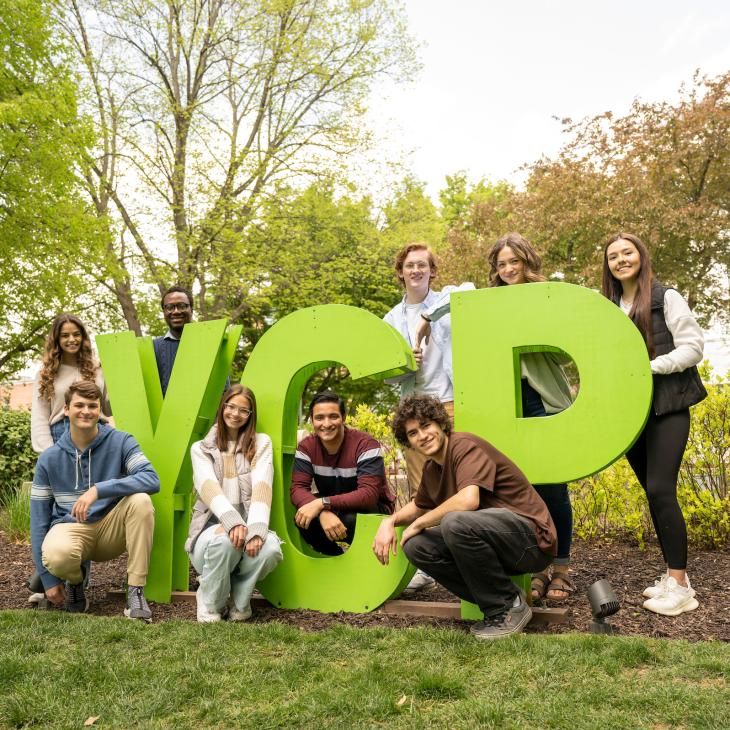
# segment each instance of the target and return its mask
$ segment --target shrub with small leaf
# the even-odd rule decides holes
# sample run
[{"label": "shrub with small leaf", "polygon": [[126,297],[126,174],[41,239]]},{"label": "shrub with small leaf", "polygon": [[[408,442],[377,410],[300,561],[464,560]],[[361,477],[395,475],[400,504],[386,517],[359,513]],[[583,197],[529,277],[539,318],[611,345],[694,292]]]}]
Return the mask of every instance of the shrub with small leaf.
[{"label": "shrub with small leaf", "polygon": [[0,500],[24,482],[32,479],[33,472],[38,455],[32,450],[30,431],[30,412],[26,410],[16,410],[3,405],[0,409]]},{"label": "shrub with small leaf", "polygon": [[[678,480],[678,500],[686,520],[689,541],[697,547],[711,549],[720,548],[730,543],[730,384],[728,377],[715,377],[710,383],[711,371],[707,365],[702,370],[709,397],[691,409],[691,429]],[[620,459],[609,468],[591,477],[570,484],[574,515],[574,533],[587,540],[601,537],[623,537],[635,540],[640,547],[655,534],[644,492],[625,459]]]}]

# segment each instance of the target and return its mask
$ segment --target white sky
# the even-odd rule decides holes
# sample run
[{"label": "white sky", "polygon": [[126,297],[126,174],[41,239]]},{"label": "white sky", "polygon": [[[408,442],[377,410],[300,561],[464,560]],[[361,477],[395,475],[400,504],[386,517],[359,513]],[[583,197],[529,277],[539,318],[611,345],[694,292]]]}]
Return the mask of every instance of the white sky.
[{"label": "white sky", "polygon": [[[681,83],[690,83],[696,69],[711,77],[730,70],[730,3],[725,0],[647,0],[615,0],[610,3],[570,0],[549,3],[532,0],[511,3],[486,0],[405,0],[410,31],[421,46],[419,55],[423,68],[415,81],[407,86],[380,85],[371,98],[371,122],[380,140],[376,157],[385,172],[389,162],[400,160],[417,179],[427,183],[427,190],[435,201],[447,175],[464,169],[472,181],[505,179],[519,185],[525,178],[519,167],[544,155],[553,156],[562,145],[561,124],[553,117],[578,119],[608,111],[625,115],[634,99],[676,101]],[[715,328],[707,334],[705,353],[721,373],[730,369],[730,335]],[[387,191],[382,175],[361,182],[376,198]]]},{"label": "white sky", "polygon": [[380,159],[404,156],[408,167],[417,178],[426,182],[433,198],[443,186],[445,175],[464,169],[472,181],[480,179],[522,181],[517,168],[543,155],[553,155],[561,145],[560,123],[552,117],[577,119],[607,111],[625,113],[636,96],[648,101],[676,99],[680,83],[689,81],[697,68],[712,76],[730,70],[730,2],[721,0],[667,1],[617,0],[610,3],[571,0],[551,3],[528,0],[511,3],[486,0],[405,0],[411,33],[422,46],[419,55],[424,68],[410,87],[379,87],[373,96],[372,109],[377,132],[390,138],[381,148]]}]

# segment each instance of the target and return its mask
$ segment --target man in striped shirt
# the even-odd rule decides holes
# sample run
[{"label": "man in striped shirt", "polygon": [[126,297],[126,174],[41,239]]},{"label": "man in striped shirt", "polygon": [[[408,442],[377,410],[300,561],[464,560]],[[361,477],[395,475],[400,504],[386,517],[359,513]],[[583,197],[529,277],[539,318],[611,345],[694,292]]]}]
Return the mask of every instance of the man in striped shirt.
[{"label": "man in striped shirt", "polygon": [[295,522],[304,540],[317,551],[326,555],[340,555],[344,551],[338,542],[352,543],[357,513],[393,514],[395,497],[386,480],[381,446],[373,437],[363,432],[345,426],[345,403],[339,396],[331,392],[321,392],[314,397],[309,407],[309,416],[315,432],[298,443],[292,476],[291,499],[296,509]]}]

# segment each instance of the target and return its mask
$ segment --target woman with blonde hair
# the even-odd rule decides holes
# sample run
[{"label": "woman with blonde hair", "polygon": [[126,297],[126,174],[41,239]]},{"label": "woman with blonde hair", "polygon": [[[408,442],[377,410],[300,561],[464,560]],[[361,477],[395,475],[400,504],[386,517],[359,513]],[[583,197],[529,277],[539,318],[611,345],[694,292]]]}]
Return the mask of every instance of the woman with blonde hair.
[{"label": "woman with blonde hair", "polygon": [[256,400],[252,390],[240,384],[235,384],[224,393],[217,412],[216,422],[204,439],[193,444],[191,448],[194,488],[198,496],[193,512],[186,547],[192,564],[200,576],[197,594],[197,618],[200,623],[220,622],[225,616],[232,621],[244,621],[252,616],[250,601],[256,583],[270,573],[282,559],[279,537],[269,529],[273,476],[273,456],[271,439],[265,434],[256,432]]},{"label": "woman with blonde hair", "polygon": [[68,429],[68,418],[64,416],[65,392],[75,382],[81,380],[95,382],[102,392],[102,421],[107,420],[111,413],[101,368],[95,358],[89,335],[83,322],[73,314],[63,313],[56,316],[46,340],[42,364],[35,377],[31,410],[31,439],[34,450],[40,453],[54,444]]}]

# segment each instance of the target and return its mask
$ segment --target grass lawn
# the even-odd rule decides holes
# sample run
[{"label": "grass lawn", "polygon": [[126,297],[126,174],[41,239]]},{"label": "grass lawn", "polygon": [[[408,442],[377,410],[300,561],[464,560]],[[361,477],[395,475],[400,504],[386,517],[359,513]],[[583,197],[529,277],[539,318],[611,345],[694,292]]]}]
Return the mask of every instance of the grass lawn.
[{"label": "grass lawn", "polygon": [[0,727],[82,727],[86,718],[99,716],[94,727],[164,727],[341,728],[363,727],[536,728],[727,728],[730,724],[730,644],[573,635],[525,635],[494,643],[480,643],[459,632],[435,629],[355,629],[339,627],[314,634],[283,625],[200,625],[188,622],[171,622],[149,626],[119,618],[105,618],[25,611],[0,612]]}]

